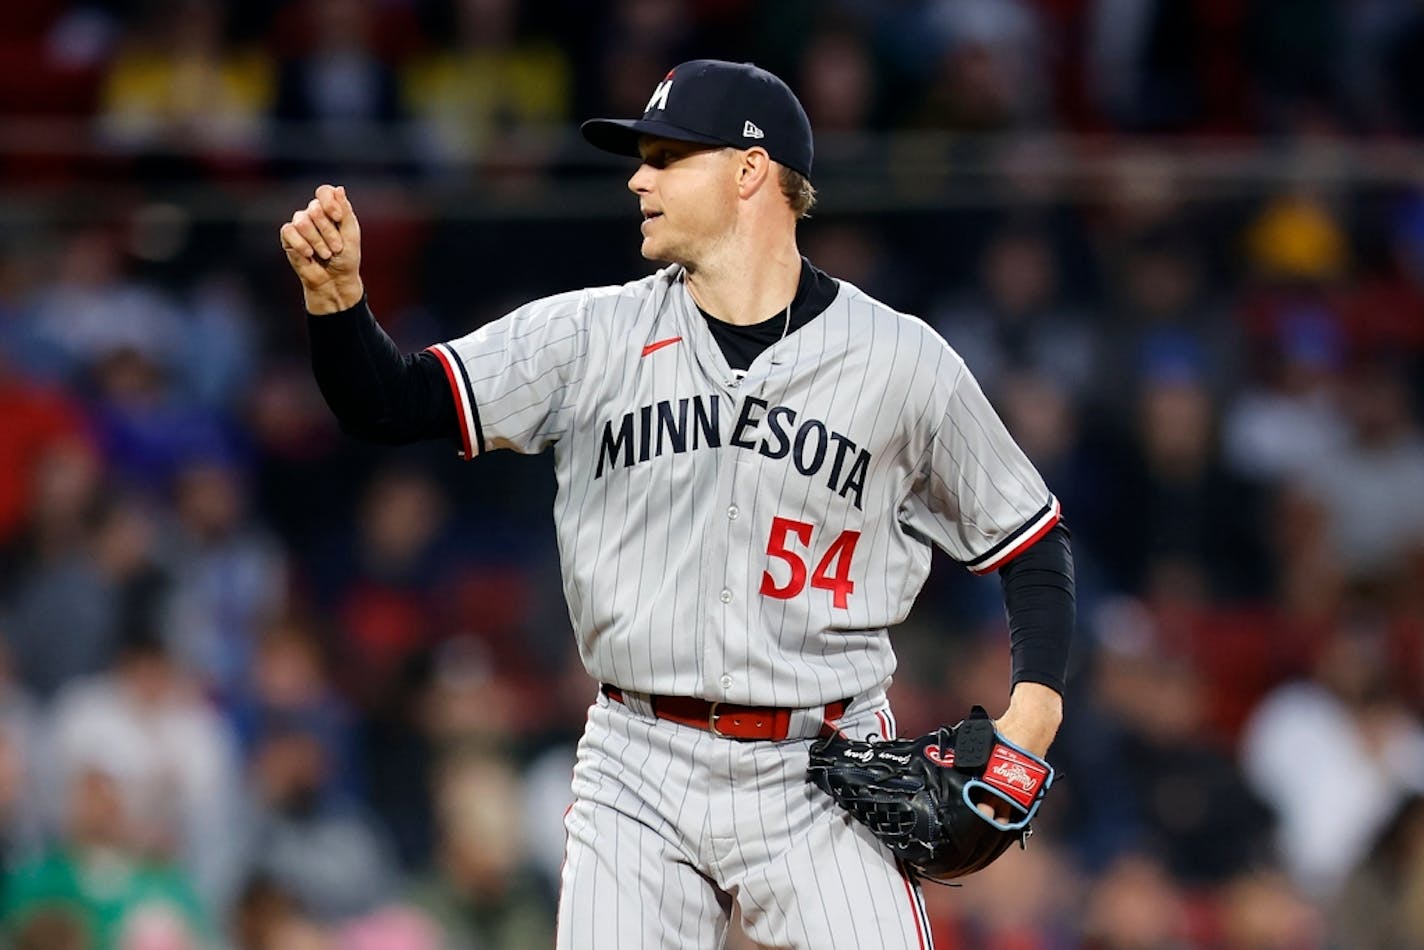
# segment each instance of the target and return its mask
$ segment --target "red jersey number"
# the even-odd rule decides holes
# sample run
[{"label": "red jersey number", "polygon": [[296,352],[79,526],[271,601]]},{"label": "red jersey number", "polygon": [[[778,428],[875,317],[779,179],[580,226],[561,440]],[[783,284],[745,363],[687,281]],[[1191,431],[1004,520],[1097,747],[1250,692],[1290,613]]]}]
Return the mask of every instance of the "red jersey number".
[{"label": "red jersey number", "polygon": [[[790,599],[805,590],[808,574],[806,561],[788,546],[794,537],[801,548],[811,549],[815,528],[813,524],[776,516],[772,522],[767,548],[768,555],[784,562],[789,570],[789,578],[785,584],[778,584],[771,571],[764,571],[760,588],[760,594],[778,599]],[[834,605],[838,609],[848,609],[848,599],[856,587],[851,578],[851,561],[861,532],[845,529],[825,550],[810,575],[810,587],[831,591]]]}]

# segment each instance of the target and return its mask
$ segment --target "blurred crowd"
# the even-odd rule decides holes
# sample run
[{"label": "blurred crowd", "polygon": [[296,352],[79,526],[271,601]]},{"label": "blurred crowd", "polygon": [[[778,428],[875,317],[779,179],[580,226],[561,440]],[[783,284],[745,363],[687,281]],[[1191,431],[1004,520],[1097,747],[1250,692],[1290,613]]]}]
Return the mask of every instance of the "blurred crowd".
[{"label": "blurred crowd", "polygon": [[[451,444],[369,450],[338,433],[307,370],[300,298],[269,221],[189,208],[167,190],[179,180],[238,206],[258,194],[297,208],[323,177],[346,181],[366,231],[367,289],[386,328],[407,350],[461,334],[534,296],[640,276],[631,198],[627,218],[581,217],[572,206],[499,222],[428,211],[431,187],[471,201],[538,192],[580,175],[621,190],[568,131],[580,116],[637,114],[666,68],[694,55],[756,60],[792,81],[823,138],[817,167],[839,184],[897,131],[1090,136],[1109,156],[1116,141],[1393,142],[1424,132],[1424,7],[1413,0],[549,0],[33,1],[0,7],[0,931],[14,948],[512,950],[550,946],[573,747],[595,688],[578,666],[559,587],[548,461],[507,455],[460,465]],[[1424,188],[1284,166],[1219,195],[1196,195],[1167,166],[1137,165],[1085,188],[1054,189],[993,168],[987,199],[960,207],[840,204],[832,187],[801,235],[813,263],[932,324],[959,350],[1062,502],[1077,556],[1080,612],[1064,729],[1051,755],[1063,773],[1031,843],[957,889],[927,889],[938,948],[1424,948]],[[901,667],[891,690],[903,732],[917,732],[1007,698],[1007,638],[997,584],[941,559],[911,619],[894,635]],[[87,145],[50,138],[78,123]]]}]

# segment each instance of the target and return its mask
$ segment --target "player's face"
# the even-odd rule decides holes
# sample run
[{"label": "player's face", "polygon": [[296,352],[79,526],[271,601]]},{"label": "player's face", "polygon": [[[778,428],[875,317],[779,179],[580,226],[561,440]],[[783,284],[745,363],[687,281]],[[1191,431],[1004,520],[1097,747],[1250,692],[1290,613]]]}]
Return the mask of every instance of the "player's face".
[{"label": "player's face", "polygon": [[640,141],[641,165],[627,185],[637,197],[643,217],[641,254],[645,259],[694,265],[704,258],[710,248],[734,226],[736,207],[736,150],[646,136]]}]

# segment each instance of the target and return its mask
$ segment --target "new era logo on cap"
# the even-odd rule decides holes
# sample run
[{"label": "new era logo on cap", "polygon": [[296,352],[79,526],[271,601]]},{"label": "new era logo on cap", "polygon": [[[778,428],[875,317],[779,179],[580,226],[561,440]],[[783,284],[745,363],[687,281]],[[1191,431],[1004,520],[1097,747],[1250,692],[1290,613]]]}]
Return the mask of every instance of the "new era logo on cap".
[{"label": "new era logo on cap", "polygon": [[586,139],[601,150],[639,158],[638,139],[644,135],[702,144],[747,148],[753,143],[765,149],[772,159],[810,178],[813,153],[812,133],[805,112],[795,95],[778,77],[754,65],[714,60],[695,60],[675,66],[654,88],[640,119],[592,119],[580,127]]}]

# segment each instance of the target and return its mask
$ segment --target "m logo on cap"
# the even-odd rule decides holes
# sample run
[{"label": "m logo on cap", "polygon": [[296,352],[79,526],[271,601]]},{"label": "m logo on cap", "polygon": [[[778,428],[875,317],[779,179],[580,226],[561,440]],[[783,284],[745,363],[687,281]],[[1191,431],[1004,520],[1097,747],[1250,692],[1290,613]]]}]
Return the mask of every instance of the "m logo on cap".
[{"label": "m logo on cap", "polygon": [[813,157],[812,133],[806,113],[790,88],[776,76],[752,64],[710,60],[695,60],[676,66],[655,83],[640,118],[587,120],[580,128],[586,140],[599,149],[627,157],[642,157],[638,146],[642,136],[662,137],[708,147],[764,148],[772,160],[809,178]]},{"label": "m logo on cap", "polygon": [[645,108],[644,113],[651,112],[654,108],[661,109],[666,109],[668,95],[673,81],[670,77],[659,83],[656,87]]}]

